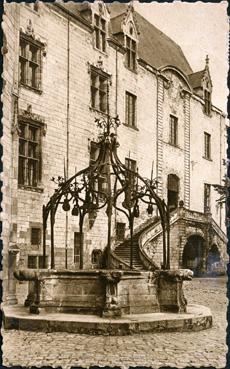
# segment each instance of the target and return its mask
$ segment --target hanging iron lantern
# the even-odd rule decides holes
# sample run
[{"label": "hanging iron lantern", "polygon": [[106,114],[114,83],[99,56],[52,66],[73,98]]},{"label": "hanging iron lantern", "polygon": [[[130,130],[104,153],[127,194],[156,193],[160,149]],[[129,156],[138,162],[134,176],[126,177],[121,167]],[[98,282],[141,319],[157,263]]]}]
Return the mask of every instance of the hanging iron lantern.
[{"label": "hanging iron lantern", "polygon": [[150,215],[152,215],[153,211],[153,205],[150,203],[147,208],[147,213]]},{"label": "hanging iron lantern", "polygon": [[79,210],[77,205],[74,205],[74,206],[71,213],[73,216],[78,216],[79,214]]},{"label": "hanging iron lantern", "polygon": [[69,211],[70,210],[70,206],[69,202],[67,198],[65,198],[63,203],[62,207],[64,211]]},{"label": "hanging iron lantern", "polygon": [[134,217],[138,218],[140,214],[139,207],[138,203],[134,208]]}]

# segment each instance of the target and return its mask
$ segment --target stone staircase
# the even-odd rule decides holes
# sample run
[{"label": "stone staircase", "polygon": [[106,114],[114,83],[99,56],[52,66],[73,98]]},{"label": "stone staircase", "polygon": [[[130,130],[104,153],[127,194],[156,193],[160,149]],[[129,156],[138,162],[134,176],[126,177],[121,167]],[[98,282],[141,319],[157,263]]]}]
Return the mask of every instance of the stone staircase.
[{"label": "stone staircase", "polygon": [[[130,240],[126,240],[125,242],[116,247],[116,248],[114,251],[115,255],[120,259],[124,261],[126,264],[130,265],[130,261],[131,245]],[[143,264],[139,256],[139,252],[138,237],[134,237],[133,242],[133,267],[134,269],[143,270],[144,268]]]},{"label": "stone staircase", "polygon": [[[159,217],[156,216],[150,219],[149,219],[136,228],[134,232],[133,241],[133,269],[140,270],[144,270],[149,269],[144,264],[140,257],[139,241],[139,237],[150,228],[151,228],[156,224],[159,222]],[[117,259],[117,265],[119,265],[119,261],[126,269],[129,269],[130,264],[130,260],[131,246],[130,239],[126,239],[121,243],[114,249],[113,254],[114,259]]]},{"label": "stone staircase", "polygon": [[[178,208],[170,214],[170,262],[172,268],[182,268],[181,260],[184,248],[190,234],[189,234],[188,230],[193,230],[194,234],[197,234],[197,231],[204,235],[209,234],[207,253],[212,244],[219,245],[219,250],[221,254],[221,260],[227,260],[226,251],[226,245],[227,239],[224,233],[212,218],[210,214],[201,213],[183,208]],[[144,222],[134,230],[133,243],[133,270],[140,270],[159,269],[162,262],[162,229],[159,217],[154,217]],[[125,239],[124,241],[116,246],[112,253],[112,258],[113,266],[116,268],[130,269],[130,239]],[[178,250],[178,244],[180,248]]]}]

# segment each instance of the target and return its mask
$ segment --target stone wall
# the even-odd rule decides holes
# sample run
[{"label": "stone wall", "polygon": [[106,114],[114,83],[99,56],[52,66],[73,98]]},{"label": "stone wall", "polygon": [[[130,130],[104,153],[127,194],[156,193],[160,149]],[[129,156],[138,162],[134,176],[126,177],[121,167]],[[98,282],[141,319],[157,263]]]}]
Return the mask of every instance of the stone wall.
[{"label": "stone wall", "polygon": [[158,295],[157,282],[156,278],[150,271],[145,273],[141,273],[140,276],[126,276],[124,275],[118,285],[118,298],[119,304],[123,313],[127,314],[150,313],[159,311],[159,307],[157,293]]}]

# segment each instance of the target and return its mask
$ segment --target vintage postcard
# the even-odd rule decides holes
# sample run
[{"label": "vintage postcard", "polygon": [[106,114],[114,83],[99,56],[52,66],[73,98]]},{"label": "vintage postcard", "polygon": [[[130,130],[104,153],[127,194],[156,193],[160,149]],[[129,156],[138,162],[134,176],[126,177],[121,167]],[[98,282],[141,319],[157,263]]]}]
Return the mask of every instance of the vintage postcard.
[{"label": "vintage postcard", "polygon": [[132,367],[225,367],[227,350],[226,338],[227,228],[226,200],[229,183],[227,174],[228,162],[226,153],[228,125],[227,112],[228,31],[227,2],[165,3],[134,1],[126,2],[65,2],[60,0],[55,2],[5,2],[2,23],[3,45],[2,97],[3,157],[2,187],[3,327],[3,366],[39,367],[48,366],[61,368],[100,366],[127,368]]}]

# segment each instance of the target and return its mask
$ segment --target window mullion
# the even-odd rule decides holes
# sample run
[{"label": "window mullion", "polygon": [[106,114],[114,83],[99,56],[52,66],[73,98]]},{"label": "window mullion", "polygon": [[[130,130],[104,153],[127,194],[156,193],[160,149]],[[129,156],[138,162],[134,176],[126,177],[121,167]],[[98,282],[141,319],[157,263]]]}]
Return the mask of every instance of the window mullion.
[{"label": "window mullion", "polygon": [[26,49],[26,55],[25,70],[25,82],[27,86],[29,81],[29,79],[28,81],[29,67],[29,45],[27,42],[26,46],[25,51]]},{"label": "window mullion", "polygon": [[25,126],[25,143],[26,141],[25,146],[25,174],[24,174],[25,176],[24,181],[25,179],[25,183],[27,186],[29,182],[28,177],[29,176],[28,169],[29,164],[28,161],[29,151],[28,147],[29,143],[29,128],[27,123]]}]

